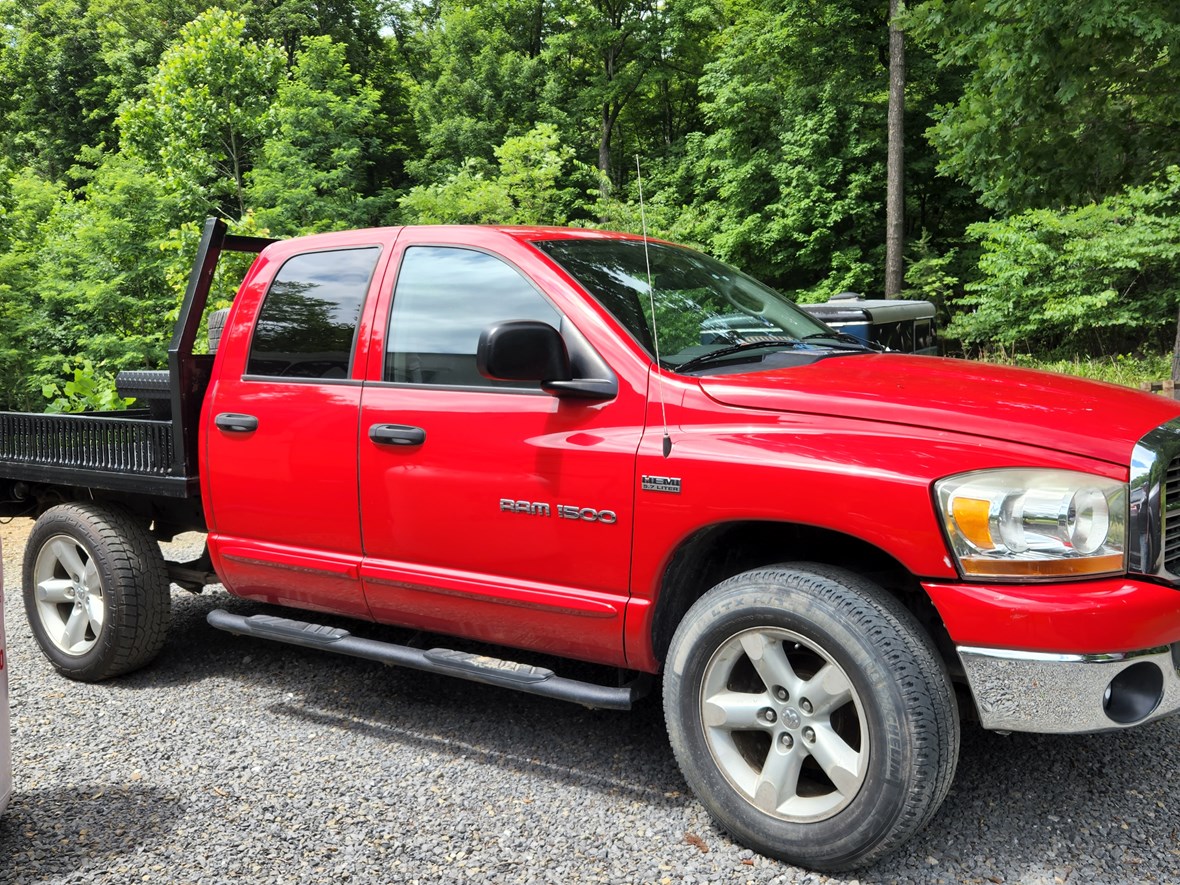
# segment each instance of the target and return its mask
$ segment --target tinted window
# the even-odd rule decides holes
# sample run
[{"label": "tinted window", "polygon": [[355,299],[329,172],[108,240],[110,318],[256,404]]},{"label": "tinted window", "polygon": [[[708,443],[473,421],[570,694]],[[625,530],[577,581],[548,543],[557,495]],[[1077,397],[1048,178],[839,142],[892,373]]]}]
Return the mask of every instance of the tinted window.
[{"label": "tinted window", "polygon": [[387,347],[385,380],[398,382],[466,386],[523,386],[518,382],[498,382],[482,377],[476,369],[475,354],[482,330],[495,323],[512,320],[540,320],[560,329],[560,315],[536,289],[512,267],[491,255],[467,249],[446,247],[411,247],[405,251],[395,290]]},{"label": "tinted window", "polygon": [[247,370],[247,374],[304,378],[346,378],[349,374],[354,340],[362,305],[380,250],[369,248],[310,253],[290,258],[278,272],[265,299],[255,331]]}]

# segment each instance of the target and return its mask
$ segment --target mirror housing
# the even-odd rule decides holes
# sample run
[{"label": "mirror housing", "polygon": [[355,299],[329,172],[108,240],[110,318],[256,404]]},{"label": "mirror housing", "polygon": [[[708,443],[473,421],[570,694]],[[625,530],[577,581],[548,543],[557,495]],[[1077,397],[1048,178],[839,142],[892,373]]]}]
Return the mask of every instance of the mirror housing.
[{"label": "mirror housing", "polygon": [[521,320],[501,323],[488,327],[481,333],[476,352],[476,366],[481,375],[492,380],[540,382],[561,382],[572,380],[570,359],[564,342],[559,332],[544,322]]},{"label": "mirror housing", "polygon": [[[601,400],[612,399],[618,394],[618,385],[613,375],[595,354],[595,365],[604,378],[574,378],[571,358],[561,333],[544,322],[520,320],[500,323],[486,328],[481,334],[476,353],[476,366],[482,376],[494,380],[539,383],[542,390],[554,396]],[[576,346],[581,340],[574,329]]]}]

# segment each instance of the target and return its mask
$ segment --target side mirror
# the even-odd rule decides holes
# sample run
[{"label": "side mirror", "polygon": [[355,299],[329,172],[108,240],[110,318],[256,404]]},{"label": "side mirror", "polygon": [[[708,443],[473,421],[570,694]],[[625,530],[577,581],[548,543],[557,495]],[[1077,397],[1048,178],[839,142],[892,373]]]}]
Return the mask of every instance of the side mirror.
[{"label": "side mirror", "polygon": [[570,360],[565,344],[559,332],[548,324],[536,321],[510,321],[488,327],[481,333],[476,354],[476,366],[481,375],[490,379],[508,381],[553,382],[568,381],[572,379]]}]

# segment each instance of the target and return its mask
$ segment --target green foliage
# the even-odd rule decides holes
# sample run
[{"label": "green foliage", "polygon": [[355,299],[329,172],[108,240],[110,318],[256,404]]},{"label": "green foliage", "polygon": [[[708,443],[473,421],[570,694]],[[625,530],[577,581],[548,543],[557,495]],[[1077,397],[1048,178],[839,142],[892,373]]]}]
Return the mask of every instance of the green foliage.
[{"label": "green foliage", "polygon": [[378,151],[373,134],[380,119],[378,94],[347,67],[346,48],[327,37],[306,38],[288,78],[279,85],[269,122],[270,137],[266,140],[256,167],[249,175],[248,202],[257,208],[258,222],[279,236],[369,226],[376,223],[392,202],[386,195],[365,196]]},{"label": "green foliage", "polygon": [[[498,165],[494,167],[475,158],[469,158],[461,169],[437,185],[417,186],[401,199],[401,207],[410,220],[421,223],[564,224],[587,204],[574,188],[562,186],[568,175],[577,175],[577,166],[571,148],[561,145],[558,130],[552,124],[541,124],[522,136],[509,138],[493,151]],[[583,180],[590,180],[587,171],[583,169]]]},{"label": "green foliage", "polygon": [[634,106],[640,91],[662,63],[667,17],[663,8],[652,0],[556,0],[553,31],[546,41],[544,54],[549,76],[546,86],[547,100],[557,113],[553,118],[579,134],[582,141],[596,145],[596,165],[604,183],[620,183],[631,164],[618,161],[621,154],[617,130],[625,113]]},{"label": "green foliage", "polygon": [[51,377],[64,356],[83,355],[97,364],[119,369],[162,365],[171,331],[164,319],[177,300],[167,281],[168,264],[179,259],[160,250],[159,243],[167,232],[167,196],[163,182],[137,160],[125,154],[104,155],[84,189],[83,198],[60,202],[46,222],[46,235],[36,254],[41,270],[40,292],[46,315],[57,339],[36,359],[40,373]]},{"label": "green foliage", "polygon": [[[102,372],[161,365],[204,216],[218,214],[237,232],[285,235],[401,221],[588,225],[640,230],[636,157],[641,159],[648,232],[697,245],[806,300],[821,300],[842,289],[876,293],[882,286],[888,36],[883,0],[431,0],[154,0],[0,0],[0,407],[37,408],[44,384],[59,384],[62,363],[87,359]],[[1176,177],[1163,172],[1180,161],[1180,6],[1160,0],[1139,3],[921,0],[907,13],[906,213],[910,246],[906,293],[938,303],[950,330],[975,352],[1131,352],[1169,346],[1176,308]],[[214,281],[216,304],[228,303],[248,257],[230,257]]]},{"label": "green foliage", "polygon": [[907,29],[933,47],[941,64],[965,74],[961,95],[945,106],[931,134],[940,150],[942,170],[961,178],[980,194],[984,204],[1006,213],[1084,203],[1111,195],[1130,185],[1144,185],[1180,159],[1180,7],[1172,0],[1091,0],[1050,4],[1036,0],[995,0],[985,3],[926,0],[913,8]]},{"label": "green foliage", "polygon": [[1173,167],[1159,184],[1131,189],[1098,203],[1064,211],[1031,210],[1011,218],[974,225],[970,233],[983,244],[979,279],[967,285],[967,294],[956,304],[960,310],[947,331],[977,349],[1069,354],[1126,352],[1140,349],[1161,350],[1171,346],[1180,291],[1180,168]]},{"label": "green foliage", "polygon": [[50,402],[44,411],[53,413],[121,410],[127,408],[135,400],[121,398],[117,392],[114,377],[103,371],[103,366],[96,367],[89,359],[76,359],[73,364],[65,363],[60,370],[70,378],[62,384],[47,382],[42,389],[43,397]]},{"label": "green foliage", "polygon": [[940,317],[940,324],[945,325],[948,320],[948,308],[960,288],[960,279],[957,272],[958,249],[951,248],[944,254],[938,254],[934,248],[930,235],[924,231],[921,237],[912,244],[906,265],[905,276],[906,287],[901,294],[903,298],[929,301],[935,305]]},{"label": "green foliage", "polygon": [[164,54],[141,99],[125,105],[119,116],[122,150],[160,175],[183,213],[192,218],[212,214],[239,217],[246,212],[246,178],[255,161],[267,131],[268,113],[284,72],[284,56],[276,44],[246,40],[246,20],[242,16],[214,8],[183,27],[178,39]]},{"label": "green foliage", "polygon": [[7,157],[53,178],[61,177],[73,164],[75,155],[83,146],[98,141],[112,113],[101,85],[105,67],[100,56],[100,42],[86,16],[86,4],[80,0],[60,0],[43,3],[0,2],[0,78],[0,142]]},{"label": "green foliage", "polygon": [[1119,354],[1114,356],[1086,357],[1075,357],[1071,359],[1042,359],[1026,355],[1016,355],[1006,358],[992,358],[993,362],[1066,374],[1138,388],[1144,382],[1160,381],[1171,376],[1171,357],[1167,354],[1127,355]]},{"label": "green foliage", "polygon": [[29,168],[12,175],[0,175],[0,401],[16,408],[31,408],[40,403],[39,384],[33,376],[37,355],[56,346],[56,331],[48,318],[43,298],[43,284],[39,254],[47,236],[47,221],[67,198],[63,187],[41,177]]},{"label": "green foliage", "polygon": [[419,152],[408,163],[413,178],[423,184],[438,182],[466,167],[468,159],[491,163],[493,147],[508,137],[526,132],[538,120],[543,68],[539,55],[545,24],[545,4],[538,0],[509,0],[503,3],[460,2],[439,4],[440,20],[432,27],[424,28],[409,41],[418,61],[410,69],[409,97],[419,141]]},{"label": "green foliage", "polygon": [[687,139],[684,178],[695,195],[695,212],[676,227],[675,235],[707,244],[709,250],[807,300],[821,300],[841,290],[873,291],[883,284],[886,74],[881,55],[888,36],[878,3],[836,4],[745,0],[733,8],[735,14],[701,80],[704,118],[710,128]]}]

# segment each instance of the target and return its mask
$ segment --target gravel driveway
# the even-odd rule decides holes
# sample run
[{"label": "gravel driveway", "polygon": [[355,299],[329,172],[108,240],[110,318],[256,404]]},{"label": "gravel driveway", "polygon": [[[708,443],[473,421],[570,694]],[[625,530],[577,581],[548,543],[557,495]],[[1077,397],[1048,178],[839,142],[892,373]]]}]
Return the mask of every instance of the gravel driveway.
[{"label": "gravel driveway", "polygon": [[[629,713],[603,712],[440,677],[232,636],[207,627],[204,615],[215,606],[246,613],[261,609],[217,591],[197,598],[176,589],[171,639],[159,659],[145,671],[98,685],[74,684],[57,676],[37,650],[22,614],[18,569],[27,520],[1,527],[12,693],[15,795],[0,828],[0,883],[128,882],[237,883],[806,883],[1112,883],[1180,881],[1180,720],[1164,721],[1133,732],[1072,738],[1000,737],[966,725],[957,783],[931,826],[897,855],[853,877],[824,877],[751,854],[718,831],[689,794],[671,756],[656,699]],[[361,627],[358,633],[406,638],[404,634]]]}]

